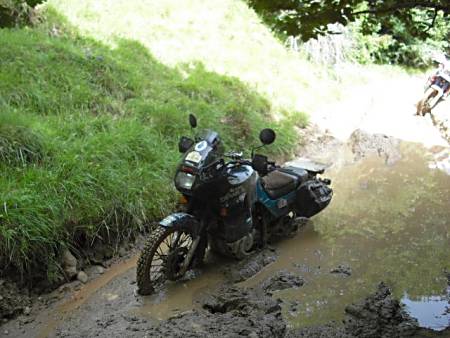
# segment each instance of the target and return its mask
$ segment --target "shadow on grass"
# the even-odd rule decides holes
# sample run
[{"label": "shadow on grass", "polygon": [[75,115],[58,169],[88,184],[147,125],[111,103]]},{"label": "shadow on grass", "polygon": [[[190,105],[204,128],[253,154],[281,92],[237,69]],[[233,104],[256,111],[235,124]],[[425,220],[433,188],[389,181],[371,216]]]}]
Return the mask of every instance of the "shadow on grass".
[{"label": "shadow on grass", "polygon": [[[175,206],[175,192],[172,186],[173,171],[179,158],[176,145],[179,137],[189,132],[187,118],[189,113],[197,114],[200,128],[207,127],[219,131],[228,149],[247,149],[257,142],[258,130],[268,126],[278,130],[279,138],[270,151],[279,155],[289,155],[298,142],[294,127],[305,122],[304,116],[296,113],[278,123],[272,119],[269,102],[237,79],[216,74],[205,69],[200,63],[185,65],[175,69],[162,65],[138,41],[120,40],[114,49],[80,36],[74,29],[63,24],[56,28],[43,25],[32,29],[0,30],[0,147],[0,276],[16,276],[29,285],[61,283],[65,278],[60,255],[67,248],[88,262],[87,251],[107,245],[115,248],[122,239],[131,239],[137,231],[145,231],[148,224],[171,211]],[[112,250],[104,250],[108,256]]]}]

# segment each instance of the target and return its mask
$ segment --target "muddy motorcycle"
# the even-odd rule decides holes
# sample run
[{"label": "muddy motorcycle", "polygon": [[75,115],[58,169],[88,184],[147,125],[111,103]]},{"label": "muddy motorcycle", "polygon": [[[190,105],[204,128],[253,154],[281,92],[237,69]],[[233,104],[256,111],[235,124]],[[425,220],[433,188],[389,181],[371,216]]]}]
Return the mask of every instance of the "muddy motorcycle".
[{"label": "muddy motorcycle", "polygon": [[[246,257],[258,247],[262,247],[275,236],[288,236],[297,230],[299,217],[308,218],[323,210],[330,202],[333,194],[329,180],[318,177],[324,172],[324,167],[314,166],[303,168],[290,166],[280,167],[263,155],[253,153],[254,151],[274,142],[276,135],[272,129],[263,129],[260,134],[261,145],[252,149],[251,160],[244,159],[242,153],[234,152],[224,153],[221,140],[217,132],[210,130],[204,130],[197,133],[194,139],[183,136],[179,142],[179,151],[183,154],[174,178],[175,187],[181,193],[182,211],[171,214],[153,227],[139,259],[137,267],[137,278],[138,292],[143,295],[149,294],[168,280],[172,282],[183,277],[188,270],[196,267],[201,263],[208,247],[215,252],[239,259]],[[189,121],[193,130],[197,125],[196,118],[190,114]]]},{"label": "muddy motorcycle", "polygon": [[446,68],[440,70],[433,76],[429,79],[426,85],[426,89],[422,99],[418,102],[417,106],[417,110],[416,114],[424,116],[427,113],[431,112],[431,108],[432,110],[440,100],[445,98],[449,95],[450,91],[450,69]]}]

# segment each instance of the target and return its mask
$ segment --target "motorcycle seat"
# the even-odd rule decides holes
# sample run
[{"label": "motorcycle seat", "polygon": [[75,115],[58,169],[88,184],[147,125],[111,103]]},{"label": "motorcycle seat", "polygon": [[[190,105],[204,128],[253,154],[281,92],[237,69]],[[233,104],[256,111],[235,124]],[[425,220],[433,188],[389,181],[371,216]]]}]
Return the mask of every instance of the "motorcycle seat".
[{"label": "motorcycle seat", "polygon": [[293,191],[301,184],[299,177],[283,172],[279,170],[274,170],[269,173],[265,176],[261,178],[263,188],[267,193],[271,199],[276,199]]}]

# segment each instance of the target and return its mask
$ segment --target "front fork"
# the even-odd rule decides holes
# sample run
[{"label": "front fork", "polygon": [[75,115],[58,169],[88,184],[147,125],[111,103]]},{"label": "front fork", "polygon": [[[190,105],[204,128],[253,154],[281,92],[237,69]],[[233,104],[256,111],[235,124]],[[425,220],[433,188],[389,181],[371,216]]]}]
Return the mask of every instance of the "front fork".
[{"label": "front fork", "polygon": [[200,233],[195,239],[184,260],[181,266],[180,273],[182,275],[184,275],[190,266],[193,258],[196,251],[202,235]]},{"label": "front fork", "polygon": [[193,243],[188,252],[181,266],[180,270],[180,274],[184,275],[191,265],[196,252],[200,242],[202,238],[202,236],[207,236],[205,235],[207,220],[203,218],[200,221],[200,227],[197,232],[197,235],[193,241]]}]

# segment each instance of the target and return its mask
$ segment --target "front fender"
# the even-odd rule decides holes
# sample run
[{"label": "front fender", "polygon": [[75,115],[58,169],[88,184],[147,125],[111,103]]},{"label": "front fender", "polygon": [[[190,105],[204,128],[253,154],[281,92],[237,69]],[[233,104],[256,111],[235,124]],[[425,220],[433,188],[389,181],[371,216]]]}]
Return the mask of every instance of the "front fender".
[{"label": "front fender", "polygon": [[196,236],[200,233],[200,224],[197,219],[193,216],[189,214],[181,212],[176,212],[178,213],[173,213],[169,215],[165,218],[159,222],[159,225],[165,228],[169,228],[177,226],[182,227],[186,227],[192,229],[193,235]]}]

